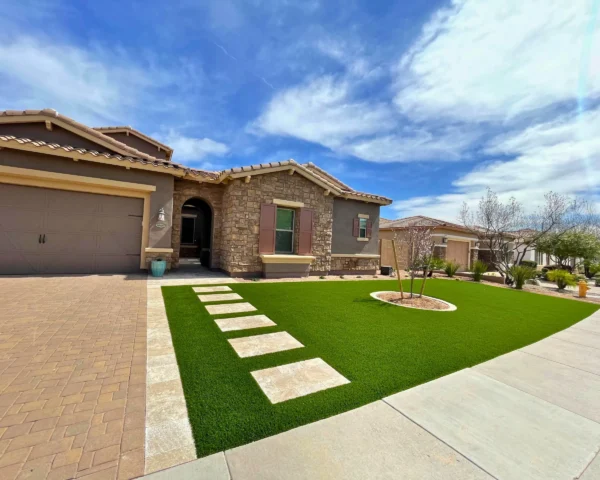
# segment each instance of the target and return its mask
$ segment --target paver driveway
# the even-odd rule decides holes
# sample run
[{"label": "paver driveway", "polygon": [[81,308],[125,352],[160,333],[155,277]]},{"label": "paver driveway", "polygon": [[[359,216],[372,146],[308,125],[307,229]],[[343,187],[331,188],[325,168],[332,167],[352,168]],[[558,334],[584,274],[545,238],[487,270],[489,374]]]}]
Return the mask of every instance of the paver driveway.
[{"label": "paver driveway", "polygon": [[17,478],[130,478],[142,475],[144,466],[144,434],[146,367],[146,278],[141,276],[107,276],[26,277],[22,278],[0,277],[0,478],[6,480]]}]

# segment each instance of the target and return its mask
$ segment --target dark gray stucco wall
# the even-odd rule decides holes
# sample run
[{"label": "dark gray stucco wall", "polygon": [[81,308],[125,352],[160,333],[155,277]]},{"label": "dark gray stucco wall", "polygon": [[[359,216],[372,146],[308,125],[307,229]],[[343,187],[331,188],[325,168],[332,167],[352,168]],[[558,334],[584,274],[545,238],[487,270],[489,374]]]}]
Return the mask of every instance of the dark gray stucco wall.
[{"label": "dark gray stucco wall", "polygon": [[117,153],[115,151],[91,141],[58,126],[54,124],[52,131],[47,130],[44,122],[38,123],[18,123],[6,124],[0,123],[0,135],[10,135],[19,138],[27,138],[33,140],[41,140],[50,143],[56,143],[60,145],[69,145],[75,147],[104,152]]},{"label": "dark gray stucco wall", "polygon": [[128,135],[125,133],[118,132],[112,133],[106,132],[102,132],[103,134],[111,137],[118,141],[147,154],[160,159],[166,160],[167,156],[166,152],[162,149],[159,151],[157,146],[154,145],[132,134]]},{"label": "dark gray stucco wall", "polygon": [[[5,148],[0,150],[0,165],[55,172],[60,173],[151,185],[156,186],[156,191],[151,194],[151,215],[150,222],[149,247],[171,248],[171,234],[174,180],[173,175],[156,173],[148,171],[131,169],[127,171],[125,168],[80,160],[76,162],[69,159],[48,155],[21,151]],[[156,227],[158,220],[158,210],[164,207],[166,227],[161,229]]]},{"label": "dark gray stucco wall", "polygon": [[[368,203],[358,201],[335,198],[333,208],[333,225],[332,254],[378,254],[378,233],[379,227],[380,207],[378,204]],[[370,215],[368,219],[372,221],[372,235],[368,242],[358,241],[353,235],[353,220],[360,214]]]}]

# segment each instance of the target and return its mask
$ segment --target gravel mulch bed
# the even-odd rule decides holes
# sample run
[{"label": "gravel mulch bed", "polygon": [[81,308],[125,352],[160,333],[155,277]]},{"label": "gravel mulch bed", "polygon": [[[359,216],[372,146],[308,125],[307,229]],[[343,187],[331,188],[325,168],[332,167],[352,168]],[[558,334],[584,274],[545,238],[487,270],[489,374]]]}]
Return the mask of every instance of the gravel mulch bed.
[{"label": "gravel mulch bed", "polygon": [[434,310],[448,310],[449,308],[447,304],[443,302],[431,298],[423,297],[419,297],[407,298],[407,294],[404,294],[404,298],[401,298],[400,293],[393,292],[380,294],[377,296],[382,300],[405,306],[409,306],[415,308]]}]

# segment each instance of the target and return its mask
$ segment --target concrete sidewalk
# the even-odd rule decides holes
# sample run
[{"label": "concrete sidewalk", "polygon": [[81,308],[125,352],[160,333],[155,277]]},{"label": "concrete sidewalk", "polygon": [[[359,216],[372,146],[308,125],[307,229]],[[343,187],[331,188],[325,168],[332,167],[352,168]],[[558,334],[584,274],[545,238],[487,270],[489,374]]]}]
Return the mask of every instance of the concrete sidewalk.
[{"label": "concrete sidewalk", "polygon": [[488,478],[531,479],[600,479],[600,312],[596,314],[566,330],[532,345],[351,411],[271,437],[151,475],[150,479],[304,479],[321,478],[484,479]]}]

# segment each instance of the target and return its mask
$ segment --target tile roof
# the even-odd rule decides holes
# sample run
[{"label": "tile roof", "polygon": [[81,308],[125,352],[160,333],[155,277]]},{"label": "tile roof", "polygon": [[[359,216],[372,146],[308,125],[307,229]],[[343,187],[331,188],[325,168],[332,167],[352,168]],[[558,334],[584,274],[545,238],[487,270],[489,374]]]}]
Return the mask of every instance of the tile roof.
[{"label": "tile roof", "polygon": [[[217,183],[221,182],[233,174],[246,173],[250,174],[257,173],[279,167],[289,166],[330,189],[333,194],[348,198],[369,200],[386,205],[393,203],[390,198],[358,191],[353,189],[322,169],[312,163],[300,164],[292,159],[277,162],[232,168],[216,172],[189,168],[171,161],[157,158],[142,152],[102,133],[104,131],[128,130],[149,139],[154,143],[160,143],[155,140],[128,126],[102,127],[91,128],[84,125],[51,109],[42,110],[6,111],[0,111],[0,117],[23,116],[40,116],[59,120],[98,139],[122,153],[104,152],[30,139],[4,135],[0,135],[0,144],[8,147],[16,145],[26,145],[39,149],[41,153],[59,150],[69,153],[74,152],[85,155],[153,166],[165,169],[165,173],[177,171],[190,178]],[[171,148],[165,145],[163,147],[173,153]]]},{"label": "tile roof", "polygon": [[48,117],[48,119],[57,119],[96,138],[98,140],[109,144],[112,148],[120,150],[123,155],[129,155],[133,157],[142,158],[149,160],[161,160],[127,145],[93,128],[89,127],[74,120],[69,117],[63,115],[52,109],[44,109],[42,110],[32,110],[16,111],[14,110],[0,111],[0,117],[36,116]]},{"label": "tile roof", "polygon": [[169,153],[173,153],[174,149],[166,145],[153,138],[148,136],[141,132],[135,129],[130,126],[104,126],[102,127],[93,127],[93,130],[100,132],[111,133],[130,132],[148,142],[160,147]]},{"label": "tile roof", "polygon": [[92,150],[65,145],[61,145],[54,143],[50,143],[43,141],[4,135],[0,135],[0,146],[6,146],[10,148],[11,144],[25,145],[29,145],[38,149],[42,153],[55,150],[60,150],[69,153],[74,152],[83,155],[90,155],[100,158],[114,159],[125,162],[138,163],[178,171],[198,177],[209,179],[215,178],[216,174],[213,172],[207,172],[199,170],[193,170],[186,167],[169,161],[156,159],[150,159],[128,156],[107,152],[100,152]]},{"label": "tile roof", "polygon": [[442,227],[464,231],[469,231],[467,228],[461,225],[430,217],[424,216],[413,216],[400,219],[392,220],[381,218],[380,221],[380,229],[396,229],[407,228],[412,226],[427,227]]}]

